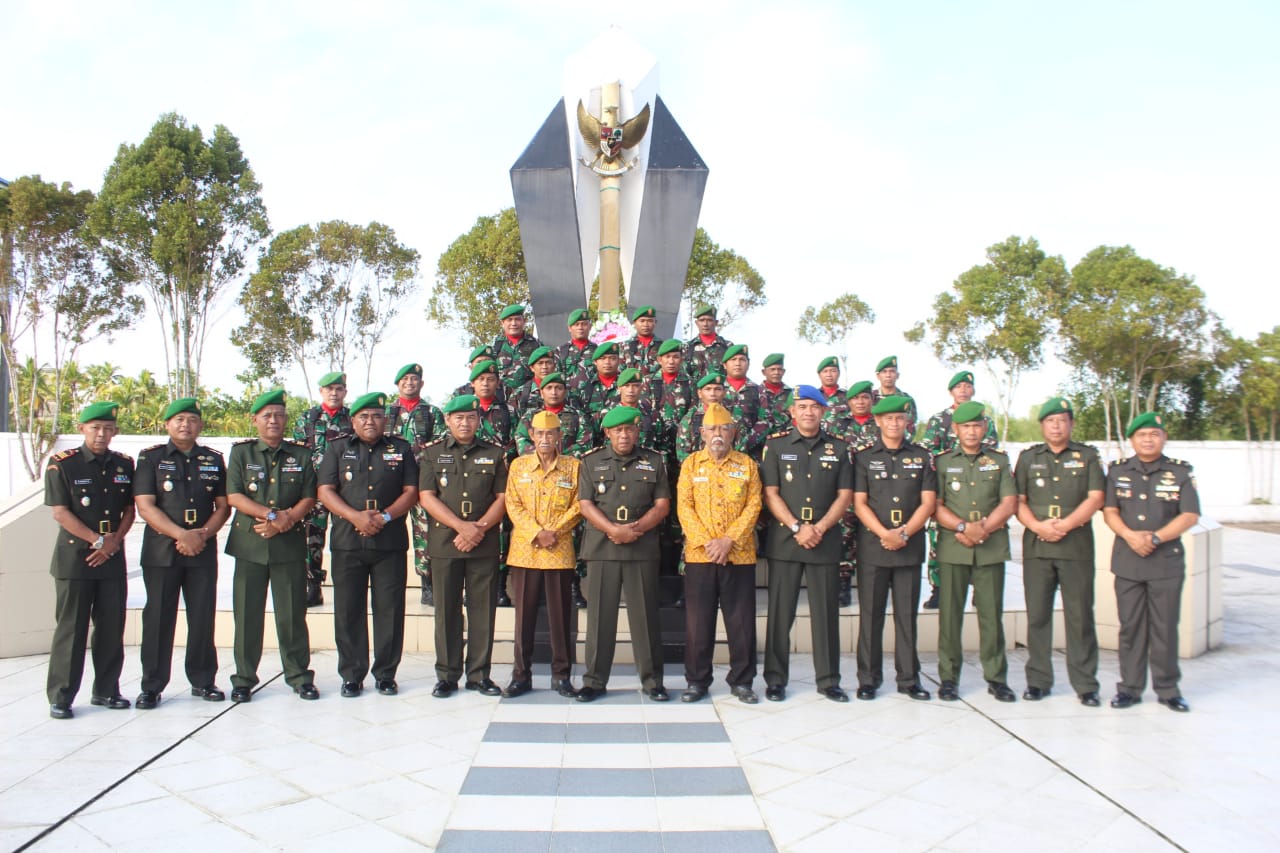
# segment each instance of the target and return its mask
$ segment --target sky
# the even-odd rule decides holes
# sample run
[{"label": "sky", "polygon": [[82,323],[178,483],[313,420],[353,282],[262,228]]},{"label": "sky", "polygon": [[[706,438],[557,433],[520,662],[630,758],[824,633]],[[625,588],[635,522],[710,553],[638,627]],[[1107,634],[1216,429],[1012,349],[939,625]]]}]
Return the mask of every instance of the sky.
[{"label": "sky", "polygon": [[[877,320],[853,333],[844,384],[867,377],[886,354],[899,356],[902,386],[927,413],[947,404],[946,381],[958,369],[902,337],[964,270],[983,262],[985,248],[1012,235],[1030,238],[1071,266],[1097,245],[1132,245],[1140,255],[1194,277],[1230,330],[1247,338],[1280,323],[1277,273],[1268,256],[1280,230],[1280,6],[1266,2],[971,2],[752,2],[542,3],[328,2],[113,3],[0,0],[0,74],[5,81],[0,127],[0,178],[33,174],[97,191],[119,145],[141,142],[160,115],[174,110],[207,133],[220,123],[237,136],[256,174],[274,231],[332,219],[384,222],[422,255],[420,288],[375,354],[371,389],[390,389],[397,368],[413,360],[428,365],[425,393],[439,399],[461,381],[468,348],[454,330],[430,327],[423,314],[441,252],[480,217],[512,205],[509,169],[560,96],[564,60],[616,23],[659,60],[659,93],[711,170],[699,221],[715,241],[745,256],[767,281],[768,305],[722,332],[752,348],[754,377],[763,353],[784,351],[790,383],[815,381],[814,367],[830,349],[800,343],[794,329],[803,309],[852,291],[872,306]],[[239,283],[222,299],[205,357],[204,384],[236,394],[246,362],[230,342]],[[125,340],[87,346],[80,361],[162,372],[158,323],[145,319]],[[1053,394],[1068,371],[1049,349],[1044,369],[1022,379],[1015,415]],[[352,395],[365,391],[365,365],[347,364]],[[290,393],[313,394],[296,371],[285,378]],[[979,365],[978,398],[995,399]]]}]

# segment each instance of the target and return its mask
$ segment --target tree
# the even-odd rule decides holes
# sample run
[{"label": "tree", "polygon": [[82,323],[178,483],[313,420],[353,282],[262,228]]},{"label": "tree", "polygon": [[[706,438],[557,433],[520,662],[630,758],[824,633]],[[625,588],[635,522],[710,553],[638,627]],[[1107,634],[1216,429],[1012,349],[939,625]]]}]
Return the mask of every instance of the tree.
[{"label": "tree", "polygon": [[517,219],[513,208],[506,208],[495,215],[479,217],[471,229],[453,241],[439,259],[436,284],[426,310],[427,319],[434,325],[457,329],[464,344],[491,340],[502,330],[496,314],[502,305],[528,302],[530,294]]},{"label": "tree", "polygon": [[270,232],[259,186],[236,137],[220,124],[207,141],[198,126],[188,124],[184,118],[172,113],[161,116],[141,145],[122,144],[107,174],[92,215],[92,226],[122,266],[143,285],[165,327],[164,350],[170,393],[187,397],[198,387],[202,354],[214,309],[224,289],[244,271],[246,254]]},{"label": "tree", "polygon": [[934,301],[932,317],[909,330],[904,336],[913,343],[929,340],[937,357],[952,363],[981,363],[995,383],[1000,410],[1002,438],[1007,439],[1009,413],[1022,372],[1041,366],[1044,343],[1052,331],[1051,308],[1058,294],[1066,289],[1068,280],[1065,264],[1060,256],[1047,256],[1034,237],[1025,241],[1013,236],[986,249],[987,264],[974,266],[956,279],[951,291],[939,295]]},{"label": "tree", "polygon": [[840,359],[847,372],[847,351],[846,342],[855,327],[864,322],[874,322],[875,313],[863,300],[851,293],[846,293],[818,308],[809,305],[802,313],[797,326],[797,336],[811,344],[837,345],[841,348]]},{"label": "tree", "polygon": [[697,305],[710,304],[718,307],[718,328],[729,328],[735,320],[766,303],[765,280],[745,259],[732,250],[721,247],[711,239],[705,230],[700,227],[696,231],[682,298],[687,310],[687,328],[693,328],[693,313]]},{"label": "tree", "polygon": [[86,228],[93,194],[28,176],[0,189],[0,231],[5,249],[0,267],[0,345],[7,368],[13,421],[26,471],[33,480],[38,477],[68,408],[79,402],[74,394],[67,396],[66,371],[75,373],[74,360],[82,344],[102,336],[108,337],[132,325],[141,312],[141,299],[128,294],[122,279],[105,268],[101,254]]},{"label": "tree", "polygon": [[419,252],[397,242],[394,230],[378,221],[362,226],[332,220],[313,226],[304,225],[276,236],[260,257],[258,270],[246,281],[238,300],[246,320],[230,337],[250,361],[249,379],[272,377],[291,359],[302,369],[307,388],[311,388],[307,366],[318,361],[324,370],[346,370],[347,357],[352,348],[363,355],[367,386],[374,352],[392,318],[417,281]]}]

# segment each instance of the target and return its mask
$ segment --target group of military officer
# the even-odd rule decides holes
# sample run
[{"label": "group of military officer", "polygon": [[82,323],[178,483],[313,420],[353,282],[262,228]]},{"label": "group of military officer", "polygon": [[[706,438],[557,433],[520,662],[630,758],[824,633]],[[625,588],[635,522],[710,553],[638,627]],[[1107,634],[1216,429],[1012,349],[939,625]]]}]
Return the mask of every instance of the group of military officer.
[{"label": "group of military officer", "polygon": [[[1023,523],[1029,637],[1026,700],[1042,700],[1053,686],[1051,619],[1055,589],[1064,595],[1070,684],[1085,705],[1098,705],[1091,518],[1100,506],[1117,539],[1113,560],[1121,622],[1121,678],[1113,708],[1140,702],[1149,666],[1160,702],[1187,711],[1178,689],[1176,627],[1183,570],[1180,537],[1199,517],[1191,467],[1163,455],[1165,433],[1158,414],[1141,414],[1127,430],[1136,455],[1113,465],[1105,481],[1096,450],[1071,440],[1070,402],[1054,397],[1039,412],[1045,442],[1026,449],[1012,469],[965,370],[951,379],[953,405],[934,416],[916,445],[916,402],[898,387],[895,356],[876,364],[877,380],[840,389],[838,360],[823,359],[816,384],[788,387],[781,353],[764,358],[764,383],[748,380],[749,352],[718,335],[714,307],[697,309],[698,336],[687,342],[657,340],[650,306],[633,311],[634,338],[591,344],[586,310],[569,315],[570,341],[553,352],[526,332],[523,305],[501,311],[502,337],[472,352],[468,380],[441,409],[421,399],[423,367],[408,364],[395,375],[399,398],[368,392],[347,409],[344,374],[321,377],[321,404],[305,413],[287,442],[284,391],[264,393],[250,407],[258,438],[236,443],[229,459],[196,443],[202,424],[196,400],[176,400],[164,414],[170,442],[143,451],[137,463],[110,451],[116,404],[94,404],[80,415],[84,447],[55,456],[46,475],[46,499],[62,529],[54,559],[59,611],[47,687],[53,716],[67,718],[82,674],[88,623],[94,621],[94,704],[129,708],[118,689],[124,609],[123,538],[138,513],[147,524],[144,541],[143,683],[136,707],[155,708],[169,679],[179,590],[188,608],[187,674],[194,695],[220,702],[212,633],[217,554],[206,545],[236,509],[226,551],[235,557],[235,702],[250,701],[262,650],[266,587],[271,584],[285,680],[304,700],[319,697],[309,665],[306,608],[320,601],[326,528],[329,534],[341,694],[356,697],[371,671],[379,693],[394,694],[403,643],[408,516],[424,598],[436,609],[437,698],[465,688],[514,698],[530,690],[534,625],[545,600],[551,631],[553,688],[587,702],[606,693],[624,591],[637,666],[647,696],[666,701],[658,627],[659,575],[674,545],[684,583],[687,702],[708,694],[717,609],[723,613],[730,650],[729,687],[742,702],[757,702],[754,585],[758,539],[770,566],[764,676],[766,699],[782,701],[789,681],[788,650],[802,580],[808,588],[817,690],[832,701],[849,701],[840,685],[838,608],[848,603],[855,569],[861,617],[857,647],[858,699],[874,699],[882,681],[882,637],[889,595],[894,600],[896,684],[899,692],[926,701],[915,648],[922,565],[932,529],[930,571],[939,610],[939,699],[958,700],[963,613],[971,583],[980,629],[980,658],[990,694],[1010,702],[1002,625],[1004,562],[1009,558],[1008,519]],[[508,570],[516,611],[515,667],[505,691],[489,678],[496,606],[508,599]],[[574,605],[588,609],[587,650],[581,690],[572,687],[570,646]],[[371,589],[374,627],[372,663],[366,618]]]}]

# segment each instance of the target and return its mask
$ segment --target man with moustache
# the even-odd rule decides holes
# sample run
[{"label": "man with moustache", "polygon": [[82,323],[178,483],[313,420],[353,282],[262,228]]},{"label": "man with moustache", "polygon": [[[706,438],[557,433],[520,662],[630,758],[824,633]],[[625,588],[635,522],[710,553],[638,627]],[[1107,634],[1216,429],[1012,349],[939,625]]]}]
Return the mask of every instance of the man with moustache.
[{"label": "man with moustache", "polygon": [[710,372],[723,372],[722,363],[725,352],[733,343],[718,334],[718,319],[716,306],[703,304],[696,309],[694,321],[699,334],[685,342],[682,351],[682,366],[687,377],[694,381]]},{"label": "man with moustache", "polygon": [[540,411],[546,411],[556,415],[559,421],[562,440],[561,452],[578,459],[595,446],[595,436],[591,420],[583,411],[567,401],[567,388],[565,378],[559,373],[553,373],[543,378],[539,393],[539,403],[537,407],[527,410],[516,429],[516,447],[518,456],[533,453],[532,418]]},{"label": "man with moustache", "polygon": [[788,401],[792,389],[782,381],[786,371],[785,364],[785,355],[781,353],[771,353],[762,361],[762,372],[761,399],[763,407],[770,412],[770,432],[778,431],[789,426]]},{"label": "man with moustache", "polygon": [[918,410],[914,399],[905,391],[897,387],[897,379],[900,377],[897,356],[887,356],[879,361],[876,366],[876,375],[879,384],[872,390],[873,404],[887,396],[899,396],[904,397],[909,401],[908,410],[908,436],[914,436],[918,419]]}]

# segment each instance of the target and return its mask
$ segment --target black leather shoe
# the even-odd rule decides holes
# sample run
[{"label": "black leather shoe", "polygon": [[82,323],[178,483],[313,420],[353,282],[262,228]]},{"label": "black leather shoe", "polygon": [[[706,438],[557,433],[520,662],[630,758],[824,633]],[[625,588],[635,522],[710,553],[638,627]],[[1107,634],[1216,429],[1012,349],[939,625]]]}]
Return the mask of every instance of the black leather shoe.
[{"label": "black leather shoe", "polygon": [[682,692],[681,697],[681,702],[686,703],[690,703],[697,702],[706,697],[708,691],[706,687],[691,686]]},{"label": "black leather shoe", "polygon": [[421,604],[434,607],[433,586],[428,582],[423,584],[421,588],[420,599]]},{"label": "black leather shoe", "polygon": [[755,705],[759,703],[759,697],[753,689],[748,685],[738,685],[731,688],[731,694],[741,702],[745,704]]},{"label": "black leather shoe", "polygon": [[209,702],[220,702],[226,699],[225,693],[215,686],[212,684],[201,687],[191,687],[191,695],[202,699]]},{"label": "black leather shoe", "polygon": [[1160,704],[1176,712],[1188,712],[1191,710],[1189,705],[1182,696],[1175,696],[1168,699],[1162,698],[1158,700]]},{"label": "black leather shoe", "polygon": [[939,689],[938,694],[939,699],[943,701],[956,701],[960,699],[956,683],[949,681],[943,681]]},{"label": "black leather shoe", "polygon": [[363,687],[362,682],[344,681],[341,687],[341,696],[347,698],[357,697],[362,693]]},{"label": "black leather shoe", "polygon": [[1134,705],[1141,703],[1141,697],[1121,692],[1116,694],[1110,702],[1110,706],[1115,709],[1126,709]]},{"label": "black leather shoe", "polygon": [[581,590],[581,580],[576,575],[571,583],[571,596],[574,607],[578,609],[584,609],[588,606]]},{"label": "black leather shoe", "polygon": [[926,690],[918,683],[908,686],[899,686],[898,692],[909,696],[913,700],[927,701],[931,699],[931,694]]},{"label": "black leather shoe", "polygon": [[574,687],[569,679],[563,679],[555,683],[554,688],[560,696],[567,698],[573,698],[577,696],[579,691]]},{"label": "black leather shoe", "polygon": [[502,692],[503,698],[516,698],[531,691],[531,685],[529,681],[513,680]]},{"label": "black leather shoe", "polygon": [[669,695],[664,686],[658,686],[643,692],[653,701],[660,702],[665,702],[669,701]]},{"label": "black leather shoe", "polygon": [[1023,692],[1022,699],[1029,701],[1039,701],[1049,696],[1051,691],[1050,688],[1029,687]]},{"label": "black leather shoe", "polygon": [[1016,702],[1016,695],[1012,689],[1006,684],[997,682],[988,682],[988,693],[996,698],[999,702]]},{"label": "black leather shoe", "polygon": [[839,579],[838,596],[838,604],[840,608],[852,607],[851,577],[847,575],[842,575]]},{"label": "black leather shoe", "polygon": [[938,609],[940,592],[938,586],[933,586],[930,596],[922,605],[922,609],[929,610],[934,610]]},{"label": "black leather shoe", "polygon": [[1095,691],[1091,691],[1080,695],[1079,700],[1081,704],[1087,707],[1099,707],[1100,703],[1099,694]]},{"label": "black leather shoe", "polygon": [[856,697],[860,700],[874,700],[876,697],[876,688],[869,685],[860,685],[856,691]]},{"label": "black leather shoe", "polygon": [[604,688],[595,688],[588,686],[584,686],[578,690],[575,699],[580,702],[591,702],[606,695],[608,689]]},{"label": "black leather shoe", "polygon": [[130,701],[121,695],[117,694],[110,697],[92,696],[90,702],[91,705],[99,706],[114,710],[118,710],[127,709],[131,707]]},{"label": "black leather shoe", "polygon": [[448,698],[457,690],[458,686],[457,681],[444,681],[442,680],[437,682],[432,691],[432,696],[436,698]]},{"label": "black leather shoe", "polygon": [[376,682],[377,692],[382,695],[398,695],[398,683],[393,679],[381,679]]},{"label": "black leather shoe", "polygon": [[832,687],[818,689],[818,693],[829,700],[841,703],[846,703],[850,700],[848,693],[838,686],[830,686]]},{"label": "black leather shoe", "polygon": [[296,688],[296,692],[300,699],[311,701],[317,700],[321,697],[318,689],[311,683],[305,683]]},{"label": "black leather shoe", "polygon": [[476,691],[487,696],[497,696],[501,695],[502,691],[500,687],[490,679],[487,678],[479,682],[467,682],[464,687],[470,691]]},{"label": "black leather shoe", "polygon": [[163,695],[158,691],[153,691],[143,690],[136,699],[134,703],[135,708],[147,710],[156,708],[161,701]]},{"label": "black leather shoe", "polygon": [[250,702],[252,698],[252,692],[251,688],[243,686],[237,686],[232,689],[230,696],[231,701],[238,704]]},{"label": "black leather shoe", "polygon": [[786,691],[784,685],[771,685],[766,688],[765,695],[767,700],[776,702],[780,702],[785,699]]},{"label": "black leather shoe", "polygon": [[50,705],[50,717],[56,719],[71,719],[75,716],[70,704],[60,703],[55,703]]},{"label": "black leather shoe", "polygon": [[512,607],[512,602],[508,594],[505,589],[504,589],[499,592],[497,600],[497,607]]},{"label": "black leather shoe", "polygon": [[317,607],[323,605],[323,598],[321,584],[315,581],[307,581],[307,597],[306,604],[308,608]]}]

